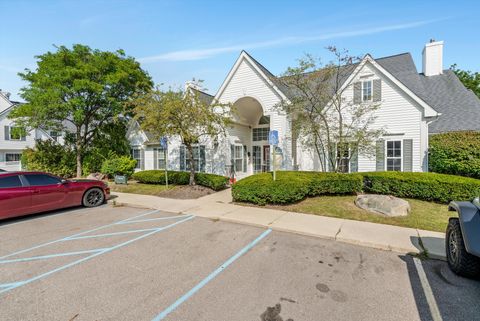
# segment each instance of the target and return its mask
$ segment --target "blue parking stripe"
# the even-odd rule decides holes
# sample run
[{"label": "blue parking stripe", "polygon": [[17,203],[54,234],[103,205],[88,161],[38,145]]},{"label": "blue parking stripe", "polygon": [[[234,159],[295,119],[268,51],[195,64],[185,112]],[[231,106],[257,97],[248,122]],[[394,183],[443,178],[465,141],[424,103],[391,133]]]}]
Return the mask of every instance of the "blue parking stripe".
[{"label": "blue parking stripe", "polygon": [[124,242],[106,249],[104,251],[98,252],[83,258],[70,263],[49,271],[42,274],[26,280],[15,283],[11,286],[5,289],[0,290],[0,294],[7,292],[11,290],[30,283],[66,269],[91,259],[95,257],[112,251],[147,237],[185,222],[194,218],[194,216],[190,216],[188,217],[163,227],[154,230],[148,233],[139,236],[135,238]]},{"label": "blue parking stripe", "polygon": [[132,230],[116,232],[102,234],[86,235],[74,237],[68,237],[63,240],[65,241],[75,240],[84,239],[95,238],[100,237],[104,237],[120,235],[136,233],[147,232],[158,229],[159,228],[151,228],[147,229],[144,229]]},{"label": "blue parking stripe", "polygon": [[252,248],[259,242],[269,234],[273,231],[269,228],[254,240],[230,258],[214,271],[194,287],[178,299],[172,304],[155,317],[152,321],[158,321],[162,320],[179,306],[186,301],[198,291],[202,288],[212,280],[219,274],[235,261],[247,252]]},{"label": "blue parking stripe", "polygon": [[74,237],[82,235],[103,229],[109,227],[113,226],[118,223],[121,222],[142,217],[159,212],[161,210],[154,210],[129,218],[116,222],[105,225],[86,231],[82,232],[63,238],[48,242],[37,245],[26,249],[11,253],[7,255],[1,256],[0,259],[2,259],[30,251],[36,249],[53,244],[63,241],[68,238],[70,237]]},{"label": "blue parking stripe", "polygon": [[173,216],[156,218],[139,220],[132,220],[115,223],[118,224],[122,224],[139,223],[148,222],[152,221],[163,220],[174,219],[181,218],[189,215],[187,214],[182,214],[184,215],[179,215]]},{"label": "blue parking stripe", "polygon": [[62,253],[47,255],[30,257],[6,260],[0,260],[0,264],[14,263],[19,262],[26,262],[36,260],[40,260],[53,258],[67,256],[71,256],[85,254],[93,253],[102,251],[107,249],[109,248],[98,248],[100,249],[86,250],[85,251],[69,252]]}]

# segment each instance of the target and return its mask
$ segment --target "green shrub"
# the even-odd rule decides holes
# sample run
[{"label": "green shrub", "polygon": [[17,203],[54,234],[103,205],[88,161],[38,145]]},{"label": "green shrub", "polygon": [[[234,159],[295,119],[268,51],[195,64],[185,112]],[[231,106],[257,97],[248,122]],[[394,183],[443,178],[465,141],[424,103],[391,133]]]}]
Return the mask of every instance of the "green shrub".
[{"label": "green shrub", "polygon": [[48,172],[65,178],[74,177],[76,174],[76,159],[75,152],[67,147],[61,145],[49,140],[41,141],[43,140],[37,140],[34,149],[28,148],[23,151],[21,159],[22,167],[27,170]]},{"label": "green shrub", "polygon": [[[195,173],[195,180],[197,184],[203,186],[208,187],[214,190],[220,190],[226,187],[229,178],[222,176],[213,174],[199,173]],[[132,178],[142,183],[151,184],[160,184],[165,185],[165,170],[145,170],[133,174]],[[168,171],[168,183],[178,185],[185,185],[189,184],[190,173],[181,171]]]},{"label": "green shrub", "polygon": [[429,163],[430,171],[440,173],[457,175],[480,178],[480,132],[455,132],[451,133],[437,134],[431,136],[429,142]]},{"label": "green shrub", "polygon": [[213,174],[201,173],[196,173],[195,176],[195,182],[199,185],[203,186],[208,187],[216,191],[221,190],[225,188],[228,182],[228,177]]},{"label": "green shrub", "polygon": [[136,160],[135,160],[128,156],[124,156],[116,157],[117,156],[104,160],[101,168],[101,172],[107,176],[112,177],[115,175],[125,175],[129,177],[134,173],[134,169],[136,165]]},{"label": "green shrub", "polygon": [[362,173],[364,180],[364,191],[370,193],[393,195],[397,197],[418,199],[428,201],[447,203],[452,200],[462,201],[463,200],[469,200],[476,196],[480,195],[480,180],[465,177],[450,175],[431,173],[384,172],[372,172],[370,173]]},{"label": "green shrub", "polygon": [[[150,184],[160,184],[165,185],[166,181],[165,180],[165,170],[146,170],[144,171],[140,171],[133,174],[132,178],[136,180],[141,183]],[[168,183],[170,184],[183,185],[187,185],[189,182],[189,172],[172,171],[168,171]]]},{"label": "green shrub", "polygon": [[280,171],[276,173],[276,181],[273,181],[272,173],[265,173],[253,175],[243,179],[233,185],[232,190],[233,201],[249,202],[260,205],[271,204],[285,204],[297,202],[309,196],[315,196],[331,194],[353,194],[362,190],[362,176],[357,174],[344,174],[330,173],[310,172],[288,171]]},{"label": "green shrub", "polygon": [[311,197],[325,195],[335,195],[354,194],[362,192],[391,195],[404,198],[409,198],[446,203],[452,200],[468,200],[480,194],[480,180],[458,176],[430,173],[382,172],[344,174],[336,173],[280,171],[277,174],[277,180],[273,182],[272,173],[265,173],[253,175],[243,179],[232,186],[233,201],[247,202],[260,205],[271,204],[289,204]]}]

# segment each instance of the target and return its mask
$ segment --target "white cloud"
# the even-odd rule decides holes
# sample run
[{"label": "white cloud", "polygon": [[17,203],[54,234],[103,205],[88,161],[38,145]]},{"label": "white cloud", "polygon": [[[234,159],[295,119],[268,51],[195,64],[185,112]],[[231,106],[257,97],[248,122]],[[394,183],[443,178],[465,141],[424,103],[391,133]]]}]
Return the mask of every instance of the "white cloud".
[{"label": "white cloud", "polygon": [[138,60],[143,63],[149,63],[161,61],[187,61],[207,59],[221,54],[239,51],[243,49],[250,49],[285,46],[302,43],[358,36],[369,35],[391,31],[415,28],[428,24],[439,21],[439,19],[435,20],[429,20],[412,22],[401,24],[389,25],[377,27],[329,33],[311,36],[298,36],[286,37],[267,41],[213,48],[199,49],[192,49],[168,52],[158,55],[139,58]]}]

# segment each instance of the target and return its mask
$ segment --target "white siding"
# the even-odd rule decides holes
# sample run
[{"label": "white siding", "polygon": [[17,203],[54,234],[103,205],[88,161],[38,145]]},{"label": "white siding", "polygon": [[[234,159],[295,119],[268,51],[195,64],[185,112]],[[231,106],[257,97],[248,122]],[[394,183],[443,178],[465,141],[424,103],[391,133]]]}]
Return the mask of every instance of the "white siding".
[{"label": "white siding", "polygon": [[[226,103],[234,103],[241,98],[246,97],[251,97],[256,99],[262,106],[264,115],[270,115],[270,129],[279,131],[279,146],[284,152],[286,159],[284,163],[286,168],[291,168],[291,133],[288,118],[277,110],[275,107],[282,99],[280,95],[274,89],[246,58],[242,57],[237,69],[219,97],[220,101]],[[252,153],[251,146],[251,137],[246,137],[244,132],[241,136],[246,138],[249,145],[248,152]],[[234,135],[238,135],[238,131],[229,131]]]},{"label": "white siding", "polygon": [[[344,98],[347,103],[353,101],[353,83],[360,80],[381,79],[382,91],[381,107],[376,112],[376,119],[371,129],[384,129],[387,134],[401,134],[394,136],[388,136],[382,137],[386,140],[394,140],[413,139],[413,171],[427,171],[428,168],[426,156],[428,147],[428,131],[427,124],[423,117],[423,108],[415,102],[384,75],[379,72],[373,65],[367,63],[358,73],[344,93]],[[315,152],[299,147],[302,151],[299,160],[301,170],[319,170],[320,168]],[[358,162],[358,170],[362,172],[376,170],[376,162],[375,155],[359,155]]]}]

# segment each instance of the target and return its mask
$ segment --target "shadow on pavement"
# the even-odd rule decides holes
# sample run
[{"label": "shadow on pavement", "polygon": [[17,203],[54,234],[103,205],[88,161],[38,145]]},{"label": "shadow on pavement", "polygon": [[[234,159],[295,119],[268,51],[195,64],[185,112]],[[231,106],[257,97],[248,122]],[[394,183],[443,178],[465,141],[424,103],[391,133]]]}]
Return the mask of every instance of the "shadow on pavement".
[{"label": "shadow on pavement", "polygon": [[[422,265],[443,321],[469,320],[473,321],[480,320],[480,306],[478,301],[480,297],[480,281],[460,277],[451,272],[446,262],[438,260],[422,260]],[[399,256],[405,263],[407,267],[411,285],[420,318],[423,321],[439,321],[433,319],[426,297],[425,292],[420,281],[419,275],[412,256]]]}]

